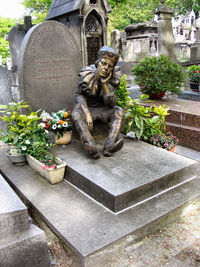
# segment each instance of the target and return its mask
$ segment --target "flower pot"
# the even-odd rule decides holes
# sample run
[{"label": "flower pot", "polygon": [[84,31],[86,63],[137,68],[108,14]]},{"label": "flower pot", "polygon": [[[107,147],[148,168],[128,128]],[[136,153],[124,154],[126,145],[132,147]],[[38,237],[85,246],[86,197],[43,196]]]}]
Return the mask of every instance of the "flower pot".
[{"label": "flower pot", "polygon": [[176,146],[175,146],[171,149],[169,150],[165,149],[170,152],[175,152],[175,150]]},{"label": "flower pot", "polygon": [[195,92],[199,92],[199,84],[198,83],[190,82],[189,85],[190,85],[190,89]]},{"label": "flower pot", "polygon": [[55,143],[61,145],[66,145],[70,143],[72,134],[71,133],[70,131],[65,131],[62,136],[61,136],[57,134],[55,136]]},{"label": "flower pot", "polygon": [[64,177],[66,163],[61,160],[62,159],[56,158],[57,165],[56,168],[52,168],[44,169],[44,167],[43,163],[42,163],[30,155],[27,155],[27,160],[30,167],[37,172],[49,182],[49,183],[54,184],[58,183],[62,181]]},{"label": "flower pot", "polygon": [[9,148],[5,154],[10,160],[14,165],[23,165],[27,163],[27,161],[25,156],[21,154],[20,149],[13,145],[9,145]]},{"label": "flower pot", "polygon": [[150,99],[161,99],[163,96],[164,98],[165,92],[161,92],[157,94],[154,94],[148,93]]}]

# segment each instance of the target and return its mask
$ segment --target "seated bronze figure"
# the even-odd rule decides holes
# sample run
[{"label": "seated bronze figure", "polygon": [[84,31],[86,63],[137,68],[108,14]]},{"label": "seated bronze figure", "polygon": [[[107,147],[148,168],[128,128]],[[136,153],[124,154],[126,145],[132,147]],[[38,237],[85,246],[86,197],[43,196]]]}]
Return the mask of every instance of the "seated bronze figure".
[{"label": "seated bronze figure", "polygon": [[94,139],[91,134],[93,127],[93,122],[98,119],[104,122],[110,122],[109,133],[103,149],[103,154],[106,156],[111,156],[115,152],[121,149],[124,143],[122,138],[120,138],[120,132],[123,115],[123,109],[116,105],[116,90],[121,78],[121,74],[118,67],[115,66],[119,57],[116,51],[108,46],[103,46],[98,53],[98,59],[95,63],[95,65],[91,65],[82,69],[79,75],[78,87],[76,91],[75,100],[75,107],[72,113],[73,120],[79,135],[85,151],[94,159],[100,158]]}]

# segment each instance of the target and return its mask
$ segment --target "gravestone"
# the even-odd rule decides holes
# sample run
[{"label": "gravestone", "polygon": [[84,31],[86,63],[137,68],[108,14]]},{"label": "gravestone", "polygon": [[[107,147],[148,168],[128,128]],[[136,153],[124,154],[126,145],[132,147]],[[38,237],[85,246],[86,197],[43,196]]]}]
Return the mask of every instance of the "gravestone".
[{"label": "gravestone", "polygon": [[[11,71],[9,71],[6,67],[2,66],[0,66],[0,104],[2,105],[9,104],[7,103],[12,102],[11,85]],[[6,123],[4,121],[0,120],[0,129],[6,129]]]},{"label": "gravestone", "polygon": [[33,110],[43,109],[49,112],[56,111],[64,108],[69,109],[73,109],[74,95],[75,89],[77,85],[78,75],[77,75],[81,67],[81,55],[71,34],[66,26],[56,21],[48,21],[38,24],[31,28],[25,36],[21,45],[19,61],[19,74],[20,94],[22,98],[29,102]]}]

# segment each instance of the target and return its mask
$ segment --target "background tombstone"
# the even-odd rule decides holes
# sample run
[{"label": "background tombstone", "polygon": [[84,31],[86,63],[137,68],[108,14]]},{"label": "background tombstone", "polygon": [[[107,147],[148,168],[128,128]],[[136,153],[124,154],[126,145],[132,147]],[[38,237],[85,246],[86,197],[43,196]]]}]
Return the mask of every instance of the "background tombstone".
[{"label": "background tombstone", "polygon": [[[11,71],[9,70],[5,67],[1,65],[0,66],[0,103],[1,105],[5,105],[12,101],[11,86]],[[0,121],[0,129],[4,129],[5,131],[7,123],[1,120]]]},{"label": "background tombstone", "polygon": [[172,16],[174,13],[174,12],[170,7],[163,5],[165,4],[165,0],[160,0],[160,1],[162,5],[156,9],[154,13],[157,15],[158,15],[158,53],[159,55],[162,54],[171,58],[174,60],[176,59],[175,50],[175,42],[172,27]]},{"label": "background tombstone", "polygon": [[81,66],[81,57],[76,44],[72,36],[67,27],[60,23],[55,21],[47,21],[36,25],[29,30],[23,40],[20,51],[19,72],[20,92],[21,98],[29,102],[33,110],[43,109],[49,112],[56,111],[64,108],[69,109],[73,109],[74,95],[77,84],[78,76]]}]

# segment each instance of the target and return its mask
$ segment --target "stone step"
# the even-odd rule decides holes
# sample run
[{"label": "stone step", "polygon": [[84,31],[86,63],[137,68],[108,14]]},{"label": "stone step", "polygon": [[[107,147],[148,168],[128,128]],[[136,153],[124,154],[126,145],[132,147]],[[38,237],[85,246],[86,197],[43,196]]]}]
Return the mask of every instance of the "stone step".
[{"label": "stone step", "polygon": [[[58,237],[69,247],[70,247],[79,258],[82,266],[92,267],[96,266],[101,267],[103,262],[115,253],[119,253],[124,248],[136,242],[140,239],[162,228],[182,214],[185,207],[200,197],[200,177],[195,175],[173,187],[154,195],[147,200],[142,202],[138,205],[134,205],[117,213],[113,212],[78,189],[65,180],[61,183],[54,185],[50,184],[37,174],[32,171],[28,165],[24,166],[13,166],[4,155],[2,150],[0,168],[3,175],[12,186],[39,215]],[[76,148],[72,149],[70,146],[58,148],[58,156],[62,158],[68,153],[70,157],[68,161],[71,165],[81,165],[79,171],[79,175],[86,170],[91,175],[100,172],[100,180],[106,181],[110,181],[110,190],[116,186],[117,180],[109,176],[104,177],[105,161],[109,162],[110,169],[105,173],[113,172],[123,183],[119,180],[119,185],[125,188],[130,181],[125,175],[130,166],[127,159],[130,159],[132,173],[136,168],[141,168],[139,174],[139,178],[144,179],[142,174],[149,173],[154,176],[161,172],[166,172],[166,169],[172,168],[171,170],[179,169],[195,164],[197,174],[200,168],[197,162],[170,152],[165,151],[147,144],[143,146],[142,142],[130,143],[120,152],[116,153],[113,158],[102,158],[96,161],[90,159],[82,153],[78,156],[76,153]],[[166,168],[161,159],[166,157],[171,159]],[[150,158],[145,147],[146,145],[151,148],[151,153]],[[137,155],[137,161],[132,160],[133,154]],[[126,167],[121,163],[126,159]],[[157,165],[157,171],[154,170]],[[134,175],[133,178],[138,179]]]},{"label": "stone step", "polygon": [[29,227],[29,223],[28,212],[26,207],[19,198],[16,194],[7,183],[1,175],[0,176],[0,240],[11,235],[15,234],[19,232],[25,231],[30,228]]},{"label": "stone step", "polygon": [[[186,113],[172,110],[169,111],[170,115],[166,117],[166,122],[170,122],[178,124],[184,126],[184,125],[187,126],[195,127],[200,129],[200,117],[199,115]],[[200,107],[199,108],[200,110]]]},{"label": "stone step", "polygon": [[200,128],[189,126],[177,124],[178,123],[167,122],[166,125],[167,127],[167,131],[169,131],[173,134],[178,137],[179,141],[179,145],[181,145],[185,147],[191,148],[195,150],[200,151]]},{"label": "stone step", "polygon": [[0,266],[5,267],[51,267],[50,262],[48,254],[48,246],[47,248],[45,233],[37,227],[31,224],[29,230],[22,232],[0,240]]},{"label": "stone step", "polygon": [[83,152],[79,143],[74,143],[73,146],[68,146],[68,154],[63,149],[62,157],[68,166],[65,179],[90,196],[114,212],[118,212],[147,199],[152,196],[172,187],[189,179],[195,175],[197,164],[192,160],[184,158],[175,154],[143,142],[139,142],[130,140],[126,140],[125,144],[122,150],[113,157],[109,158],[102,157],[100,162],[96,161],[91,164]]}]

